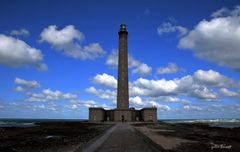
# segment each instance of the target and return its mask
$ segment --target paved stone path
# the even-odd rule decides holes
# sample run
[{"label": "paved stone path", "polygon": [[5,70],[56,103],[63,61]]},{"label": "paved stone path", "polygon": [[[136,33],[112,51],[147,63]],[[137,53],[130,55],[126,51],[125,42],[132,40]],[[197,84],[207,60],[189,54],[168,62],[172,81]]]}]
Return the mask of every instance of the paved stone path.
[{"label": "paved stone path", "polygon": [[86,149],[85,148],[85,152],[95,151],[98,152],[155,152],[159,151],[152,145],[144,140],[144,137],[137,133],[134,129],[130,124],[124,123],[123,124],[119,123],[120,124],[117,124],[107,132],[99,139],[96,141]]}]

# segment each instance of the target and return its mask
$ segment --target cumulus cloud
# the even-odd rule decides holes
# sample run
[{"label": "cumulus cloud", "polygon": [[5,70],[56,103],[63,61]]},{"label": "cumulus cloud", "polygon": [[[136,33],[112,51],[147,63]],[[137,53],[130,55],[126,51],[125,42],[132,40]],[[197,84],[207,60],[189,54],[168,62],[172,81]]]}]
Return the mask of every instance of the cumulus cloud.
[{"label": "cumulus cloud", "polygon": [[235,82],[235,81],[223,75],[216,71],[210,70],[206,71],[202,70],[197,70],[194,74],[193,76],[196,82],[197,80],[198,82],[208,86],[223,87],[231,87],[233,86],[240,87],[240,83],[239,82]]},{"label": "cumulus cloud", "polygon": [[[188,103],[191,101],[178,97],[188,97],[197,99],[199,101],[221,101],[220,96],[217,91],[219,89],[224,87],[229,88],[234,88],[239,89],[240,87],[239,82],[229,78],[223,75],[216,71],[210,69],[205,71],[200,69],[193,73],[193,75],[189,75],[178,78],[168,80],[164,79],[159,79],[155,80],[153,79],[139,78],[134,81],[129,82],[129,93],[131,102],[137,104],[137,103],[141,104],[142,101],[139,99],[142,97],[155,101],[171,102]],[[114,81],[108,81],[98,78],[96,82],[103,86],[107,86],[111,88],[111,90],[105,89],[107,90],[98,89],[91,87],[85,90],[88,92],[94,94],[100,98],[105,99],[116,100],[116,79],[112,76],[106,74],[105,76]],[[101,77],[104,75],[98,75]]]},{"label": "cumulus cloud", "polygon": [[200,99],[207,101],[218,101],[218,95],[211,90],[210,90],[206,87],[200,86],[202,87],[197,88],[192,91],[192,95]]},{"label": "cumulus cloud", "polygon": [[219,88],[224,86],[227,87],[235,87],[239,88],[240,87],[239,82],[233,80],[223,75],[222,75],[218,72],[211,70],[206,71],[202,70],[198,70],[192,75],[184,76],[184,77],[171,80],[162,79],[158,80],[150,80],[142,78],[140,78],[130,83],[129,87],[130,89],[130,95],[135,96],[139,95],[142,96],[158,97],[163,96],[170,96],[183,95],[197,98],[201,100],[210,101],[218,101],[219,96],[217,94],[212,88]]},{"label": "cumulus cloud", "polygon": [[137,67],[141,65],[141,64],[145,64],[146,63],[142,63],[133,57],[134,56],[128,55],[128,66],[131,68]]},{"label": "cumulus cloud", "polygon": [[95,101],[91,100],[86,100],[88,101],[82,101],[78,102],[81,103],[79,104],[84,106],[87,107],[98,107],[97,103]]},{"label": "cumulus cloud", "polygon": [[190,101],[185,99],[177,98],[179,97],[165,96],[159,96],[161,97],[153,98],[149,98],[155,101],[163,102],[174,103],[190,103]]},{"label": "cumulus cloud", "polygon": [[[149,96],[153,96],[151,97],[158,96],[166,95],[170,94],[174,94],[177,90],[178,85],[172,80],[167,80],[163,79],[159,80],[150,80],[142,78],[140,78],[130,84],[130,94],[134,94],[141,93],[138,95]],[[139,89],[132,89],[134,90],[138,90],[138,92],[131,92],[131,88],[135,88],[134,87]]]},{"label": "cumulus cloud", "polygon": [[130,104],[132,104],[134,106],[143,106],[144,104],[141,98],[142,97],[137,96],[135,97],[130,97],[129,100]]},{"label": "cumulus cloud", "polygon": [[[151,68],[150,66],[146,64],[141,62],[130,55],[128,55],[128,64],[129,68],[133,68],[132,72],[140,75],[143,76],[150,74],[152,70],[152,66]],[[109,66],[112,67],[117,68],[118,64],[118,54],[116,49],[114,49],[111,54],[109,54],[107,58],[105,63]]]},{"label": "cumulus cloud", "polygon": [[[117,49],[113,49],[111,53],[107,56],[107,58],[105,62],[108,66],[115,68],[119,67],[118,66],[118,51]],[[141,64],[140,61],[136,60],[135,58],[130,55],[128,55],[128,67],[131,68],[136,67]]]},{"label": "cumulus cloud", "polygon": [[90,87],[86,89],[86,91],[93,94],[102,99],[115,100],[116,100],[116,91],[114,91],[107,89],[103,90],[101,89],[97,89],[94,87]]},{"label": "cumulus cloud", "polygon": [[80,42],[84,40],[84,34],[76,29],[73,25],[69,25],[60,30],[58,30],[56,25],[50,25],[42,31],[40,35],[41,39],[40,41],[43,42],[43,41],[47,42],[53,46],[56,50],[61,51],[67,56],[68,56],[82,60],[86,60],[88,59],[93,60],[101,56],[106,53],[105,52],[99,43],[90,43],[89,45],[83,46],[80,45]]},{"label": "cumulus cloud", "polygon": [[240,6],[234,6],[236,7],[232,10],[229,9],[225,7],[223,7],[220,9],[216,11],[211,14],[211,17],[216,18],[220,17],[233,16],[239,16],[240,14]]},{"label": "cumulus cloud", "polygon": [[240,97],[240,93],[232,91],[226,88],[221,88],[220,91],[221,94],[228,97]]},{"label": "cumulus cloud", "polygon": [[28,30],[24,28],[23,28],[19,30],[12,30],[10,33],[10,35],[15,36],[28,36],[30,34]]},{"label": "cumulus cloud", "polygon": [[213,13],[212,16],[215,18],[211,18],[208,22],[207,20],[203,20],[198,23],[193,30],[192,30],[185,36],[181,38],[177,46],[182,49],[188,49],[192,50],[197,57],[213,62],[221,66],[226,66],[238,71],[240,70],[240,49],[239,51],[240,43],[240,8],[238,5],[234,10],[230,10],[223,8]]},{"label": "cumulus cloud", "polygon": [[151,80],[140,78],[133,82],[130,86],[130,95],[136,95],[154,97],[168,96],[172,96],[183,95],[197,98],[197,99],[209,101],[216,100],[218,99],[218,96],[212,90],[206,89],[208,88],[199,84],[193,80],[192,76],[186,76],[179,79],[169,80],[162,79],[158,80]]},{"label": "cumulus cloud", "polygon": [[35,111],[42,110],[40,111],[45,110],[47,110],[55,112],[59,112],[60,111],[60,107],[58,105],[51,103],[46,104],[48,105],[43,104],[37,105],[30,103],[26,104],[22,106],[24,107],[31,110]]},{"label": "cumulus cloud", "polygon": [[146,107],[155,107],[159,109],[157,110],[167,111],[171,109],[170,107],[166,105],[162,105],[154,101],[150,101],[146,103]]},{"label": "cumulus cloud", "polygon": [[177,73],[177,72],[182,70],[182,69],[178,67],[175,63],[169,63],[167,67],[161,67],[157,69],[157,74],[168,74]]},{"label": "cumulus cloud", "polygon": [[105,63],[107,65],[111,67],[117,68],[118,64],[118,53],[116,49],[115,49],[111,52],[112,53],[108,55],[106,60]]},{"label": "cumulus cloud", "polygon": [[19,86],[18,85],[15,89],[16,92],[24,92],[25,90],[23,87]]},{"label": "cumulus cloud", "polygon": [[70,109],[75,109],[85,107],[87,108],[92,107],[101,107],[105,109],[110,109],[114,108],[106,104],[97,103],[96,101],[92,100],[72,100],[69,102],[71,103],[65,106]]},{"label": "cumulus cloud", "polygon": [[28,92],[27,95],[28,96],[29,96],[26,100],[26,101],[33,102],[47,102],[48,101],[45,96],[44,94],[38,93],[32,93]]},{"label": "cumulus cloud", "polygon": [[117,88],[117,80],[112,76],[105,73],[101,74],[97,74],[92,80],[94,83],[106,86],[112,88]]},{"label": "cumulus cloud", "polygon": [[[29,81],[16,77],[15,79],[15,83],[19,85],[22,85],[23,87],[30,88],[39,88],[42,86],[35,80]],[[18,90],[23,90],[22,87],[18,87],[17,86]]]},{"label": "cumulus cloud", "polygon": [[228,105],[214,104],[215,105],[211,105],[208,110],[211,112],[215,112],[217,111],[229,113],[230,112],[237,113],[237,115],[240,111],[240,104],[232,104]]},{"label": "cumulus cloud", "polygon": [[240,111],[240,105],[238,104],[223,104],[217,103],[219,104],[203,105],[183,105],[182,107],[178,108],[177,108],[175,112],[186,113],[191,114],[189,113],[194,114],[196,112],[198,114],[206,114],[206,112],[211,115],[212,114],[217,114],[225,113],[227,115],[231,113],[232,114],[238,114]]},{"label": "cumulus cloud", "polygon": [[61,91],[57,90],[54,91],[50,89],[45,89],[42,91],[44,95],[45,95],[48,100],[56,100],[63,99],[68,100],[77,98],[77,95],[76,94],[68,93],[62,93]]},{"label": "cumulus cloud", "polygon": [[172,23],[168,22],[164,22],[166,23],[162,23],[157,29],[158,34],[161,35],[166,34],[164,33],[169,33],[178,32],[180,37],[181,36],[188,34],[186,33],[188,33],[188,29],[185,27],[177,25],[172,25]]},{"label": "cumulus cloud", "polygon": [[143,63],[141,64],[131,72],[136,73],[143,76],[146,75],[150,74],[152,70],[153,69],[146,64]]},{"label": "cumulus cloud", "polygon": [[29,92],[27,93],[28,99],[27,97],[26,101],[35,102],[44,102],[56,100],[72,100],[77,98],[77,95],[76,94],[68,93],[64,93],[58,90],[52,91],[54,90],[49,89],[45,89],[40,93],[33,93]]},{"label": "cumulus cloud", "polygon": [[131,106],[134,107],[138,108],[143,107],[155,107],[159,109],[160,110],[167,111],[171,109],[170,107],[166,105],[162,105],[155,101],[150,100],[149,102],[149,100],[145,100],[143,101],[141,97],[137,96],[133,97],[130,97],[129,100]]},{"label": "cumulus cloud", "polygon": [[195,111],[201,111],[203,109],[200,107],[196,106],[184,105],[183,108],[184,110]]},{"label": "cumulus cloud", "polygon": [[23,41],[18,39],[0,34],[0,64],[1,64],[12,67],[16,67],[32,65],[40,70],[44,70],[41,65],[43,65],[44,64],[46,69],[46,64],[42,63],[43,57],[42,52],[39,50],[30,46]]}]

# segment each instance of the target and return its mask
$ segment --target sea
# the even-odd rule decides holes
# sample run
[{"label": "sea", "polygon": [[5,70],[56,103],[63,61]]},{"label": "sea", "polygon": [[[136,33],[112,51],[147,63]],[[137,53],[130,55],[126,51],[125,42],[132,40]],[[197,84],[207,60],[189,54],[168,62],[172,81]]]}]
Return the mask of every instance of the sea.
[{"label": "sea", "polygon": [[225,119],[221,118],[217,118],[219,119],[172,119],[160,120],[167,123],[204,123],[208,124],[213,127],[229,128],[233,128],[240,127],[240,119],[232,118]]},{"label": "sea", "polygon": [[[42,122],[81,122],[88,121],[85,119],[18,119],[0,118],[0,127],[32,127],[37,126],[37,123]],[[214,127],[231,128],[240,127],[240,119],[167,119],[163,120],[159,120],[159,122],[162,121],[168,123],[206,123]]]},{"label": "sea", "polygon": [[14,118],[0,118],[0,127],[31,127],[38,126],[37,123],[46,122],[83,122],[88,120],[84,119],[30,119]]}]

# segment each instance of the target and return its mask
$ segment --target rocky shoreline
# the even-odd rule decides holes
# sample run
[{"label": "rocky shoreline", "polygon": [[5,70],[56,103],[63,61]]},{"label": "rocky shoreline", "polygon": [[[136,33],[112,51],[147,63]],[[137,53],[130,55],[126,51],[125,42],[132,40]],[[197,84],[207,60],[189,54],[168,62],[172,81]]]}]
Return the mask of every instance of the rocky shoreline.
[{"label": "rocky shoreline", "polygon": [[76,151],[76,150],[80,151],[85,146],[87,142],[101,134],[113,125],[107,124],[94,123],[80,122],[44,122],[42,123],[36,123],[36,125],[32,127],[0,127],[0,151],[3,152],[43,152],[48,152],[53,151],[57,152],[72,151]]},{"label": "rocky shoreline", "polygon": [[135,128],[148,138],[160,146],[164,149],[169,152],[238,152],[240,149],[240,143],[239,145],[240,137],[240,128],[228,128],[212,127],[207,124],[203,123],[184,123],[172,124],[161,122],[162,123],[152,124],[143,123],[137,124],[133,124]]},{"label": "rocky shoreline", "polygon": [[[53,151],[58,152],[81,151],[88,143],[102,134],[107,130],[114,125],[114,123],[110,124],[104,123],[73,122],[72,122],[40,122],[42,123],[37,123],[32,127],[0,127],[0,151],[7,152],[51,152]],[[204,123],[181,123],[173,124],[161,122],[159,123],[133,123],[134,128],[138,130],[144,136],[160,146],[163,150],[170,152],[238,152],[240,148],[240,128],[228,128],[212,127]]]}]

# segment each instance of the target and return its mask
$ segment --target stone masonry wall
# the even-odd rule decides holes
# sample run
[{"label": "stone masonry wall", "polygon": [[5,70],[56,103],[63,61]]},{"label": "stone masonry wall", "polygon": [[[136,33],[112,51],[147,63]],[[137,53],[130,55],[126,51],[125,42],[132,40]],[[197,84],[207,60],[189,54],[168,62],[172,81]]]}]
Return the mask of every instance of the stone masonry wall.
[{"label": "stone masonry wall", "polygon": [[157,122],[157,109],[155,108],[146,108],[142,109],[143,122],[144,121]]},{"label": "stone masonry wall", "polygon": [[124,120],[129,121],[127,122],[132,121],[132,110],[128,109],[124,110],[120,110],[116,109],[114,112],[114,121],[122,121],[122,114],[124,116]]},{"label": "stone masonry wall", "polygon": [[105,110],[102,108],[89,108],[89,121],[92,122],[99,122],[104,121]]}]

